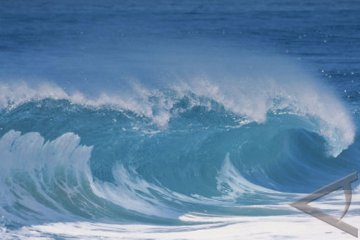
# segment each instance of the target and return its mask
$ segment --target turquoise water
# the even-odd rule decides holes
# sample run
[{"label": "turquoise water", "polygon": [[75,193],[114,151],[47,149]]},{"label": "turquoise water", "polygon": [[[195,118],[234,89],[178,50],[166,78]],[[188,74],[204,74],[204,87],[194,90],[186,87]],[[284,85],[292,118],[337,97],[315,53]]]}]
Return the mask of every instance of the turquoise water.
[{"label": "turquoise water", "polygon": [[183,227],[193,223],[183,219],[189,214],[234,217],[293,216],[297,211],[286,206],[300,194],[307,193],[360,169],[358,158],[359,90],[359,3],[349,1],[329,3],[325,1],[295,3],[290,1],[249,2],[233,1],[207,3],[200,1],[168,2],[92,1],[72,3],[65,1],[58,3],[12,1],[0,5],[0,167],[0,210],[2,226],[10,231],[27,226],[55,223],[72,223],[80,221],[102,224],[144,224]]}]

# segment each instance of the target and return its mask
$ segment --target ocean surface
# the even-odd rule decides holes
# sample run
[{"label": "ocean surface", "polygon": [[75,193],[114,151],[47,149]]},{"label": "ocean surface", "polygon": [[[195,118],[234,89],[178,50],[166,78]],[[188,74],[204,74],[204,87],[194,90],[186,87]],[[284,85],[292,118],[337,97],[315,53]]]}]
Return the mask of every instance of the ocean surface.
[{"label": "ocean surface", "polygon": [[[350,235],[288,205],[310,193],[353,172],[360,171],[360,142],[358,128],[360,121],[360,1],[343,0],[293,1],[288,0],[222,1],[125,1],[81,1],[23,1],[0,1],[0,239],[7,239],[316,239],[356,239]],[[342,216],[345,198],[342,191],[337,191],[313,204],[335,216]],[[353,201],[344,221],[360,229],[360,186],[358,181],[353,183]]]}]

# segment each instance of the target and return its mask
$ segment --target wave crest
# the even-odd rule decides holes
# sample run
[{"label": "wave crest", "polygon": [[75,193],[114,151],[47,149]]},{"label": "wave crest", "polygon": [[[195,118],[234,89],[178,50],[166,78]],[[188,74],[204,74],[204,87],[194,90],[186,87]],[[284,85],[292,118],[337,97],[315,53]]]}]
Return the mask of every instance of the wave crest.
[{"label": "wave crest", "polygon": [[198,106],[202,106],[210,110],[216,109],[220,107],[244,119],[242,123],[256,122],[261,124],[265,122],[269,114],[282,114],[286,113],[301,116],[308,119],[313,125],[311,130],[324,137],[328,143],[329,147],[328,153],[335,157],[354,142],[355,128],[350,115],[342,103],[327,89],[322,88],[310,81],[297,82],[293,80],[287,82],[271,79],[256,79],[251,81],[251,85],[247,86],[249,81],[225,81],[222,85],[203,77],[190,82],[182,82],[167,89],[149,89],[135,84],[131,92],[114,94],[102,93],[95,97],[91,97],[78,91],[70,93],[56,85],[47,83],[30,86],[26,83],[14,84],[0,84],[0,108],[13,108],[30,101],[36,101],[45,99],[66,100],[82,106],[100,108],[105,107],[122,111],[126,110],[150,119],[158,126],[163,129],[167,127],[172,118],[188,109]]}]

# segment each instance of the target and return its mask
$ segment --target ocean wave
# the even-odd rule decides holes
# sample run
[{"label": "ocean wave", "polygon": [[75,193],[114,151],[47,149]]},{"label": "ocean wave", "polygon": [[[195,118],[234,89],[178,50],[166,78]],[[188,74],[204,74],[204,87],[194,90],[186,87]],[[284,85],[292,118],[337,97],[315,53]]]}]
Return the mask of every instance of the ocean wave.
[{"label": "ocean wave", "polygon": [[[185,216],[204,214],[227,215],[270,215],[287,214],[292,211],[285,205],[300,196],[289,190],[296,186],[293,170],[305,166],[310,173],[319,176],[320,170],[324,175],[323,169],[317,169],[316,165],[299,157],[295,157],[296,149],[283,159],[264,159],[252,160],[250,155],[246,158],[244,154],[248,154],[245,146],[235,146],[236,150],[229,148],[223,149],[232,152],[210,158],[203,155],[203,159],[196,157],[197,154],[201,154],[201,148],[195,151],[188,149],[191,155],[195,155],[196,161],[184,161],[172,162],[169,156],[158,153],[155,158],[157,162],[150,163],[144,159],[138,159],[136,154],[131,156],[133,160],[129,162],[122,156],[110,166],[113,180],[105,180],[94,174],[98,170],[90,161],[107,165],[103,158],[97,159],[96,147],[83,145],[79,136],[70,132],[61,135],[52,140],[46,140],[39,133],[31,132],[25,134],[12,130],[2,136],[0,140],[0,165],[3,170],[0,175],[2,224],[9,226],[23,225],[28,221],[39,224],[45,222],[93,220],[114,221],[160,222],[165,221],[188,221]],[[239,132],[239,128],[230,129],[230,139]],[[181,171],[169,171],[179,164],[183,166]],[[221,134],[214,138],[220,142],[225,139]],[[305,178],[298,180],[297,184],[304,186]],[[204,143],[211,143],[211,138],[207,138]],[[243,156],[239,161],[238,154]],[[277,169],[279,164],[284,168]],[[232,145],[228,141],[224,145]],[[164,167],[166,159],[168,167]],[[280,153],[275,149],[276,156]],[[182,154],[175,151],[175,155]],[[154,140],[153,135],[148,136]],[[257,160],[261,160],[259,166]],[[138,149],[142,155],[142,150]]]},{"label": "ocean wave", "polygon": [[32,85],[25,83],[0,83],[0,132],[3,136],[0,140],[0,165],[4,170],[1,174],[1,213],[7,222],[25,224],[28,219],[38,223],[63,220],[67,221],[101,219],[106,221],[165,222],[184,221],[184,216],[204,214],[233,215],[269,215],[289,213],[289,209],[283,207],[300,192],[305,192],[334,178],[330,173],[335,169],[344,170],[339,157],[355,140],[355,128],[350,115],[342,102],[327,89],[320,87],[312,81],[301,81],[301,87],[295,78],[290,80],[255,77],[251,80],[214,79],[202,75],[191,81],[173,81],[171,86],[156,89],[134,84],[132,89],[125,92],[104,92],[95,96],[78,91],[68,91],[57,85],[46,83]]}]

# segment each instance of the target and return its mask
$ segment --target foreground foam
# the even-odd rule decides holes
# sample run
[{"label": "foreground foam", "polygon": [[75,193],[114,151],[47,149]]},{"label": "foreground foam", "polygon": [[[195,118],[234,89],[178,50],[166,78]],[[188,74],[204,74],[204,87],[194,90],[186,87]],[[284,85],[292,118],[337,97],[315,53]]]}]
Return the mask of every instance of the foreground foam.
[{"label": "foreground foam", "polygon": [[[67,222],[26,227],[20,229],[15,231],[7,231],[1,235],[6,239],[18,238],[21,239],[54,239],[54,236],[63,238],[80,239],[98,239],[100,235],[102,239],[135,239],[139,240],[144,239],[175,240],[176,239],[202,240],[233,239],[233,240],[242,239],[321,239],[325,236],[329,240],[347,239],[351,240],[353,237],[325,223],[309,217],[290,216],[286,217],[276,217],[250,217],[238,219],[231,222],[225,223],[207,224],[191,226],[168,226],[138,225],[128,224],[124,225],[95,223],[87,222]],[[354,217],[346,218],[347,222],[358,223],[358,218]]]}]

